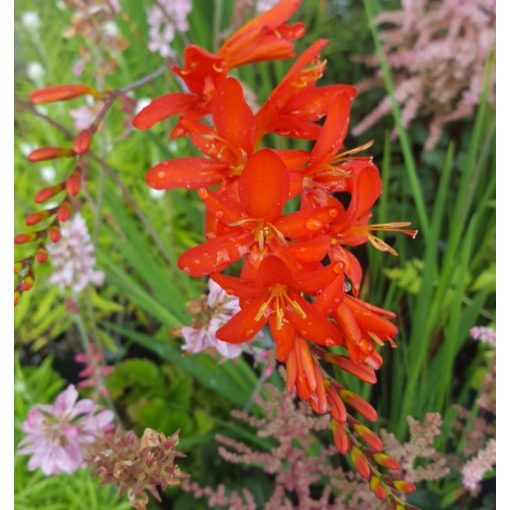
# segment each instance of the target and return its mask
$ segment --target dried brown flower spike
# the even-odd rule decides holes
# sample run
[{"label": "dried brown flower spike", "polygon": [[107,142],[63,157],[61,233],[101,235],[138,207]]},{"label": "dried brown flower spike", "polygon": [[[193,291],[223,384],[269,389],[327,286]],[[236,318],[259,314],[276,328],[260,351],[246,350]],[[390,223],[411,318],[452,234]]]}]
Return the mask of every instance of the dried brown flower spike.
[{"label": "dried brown flower spike", "polygon": [[178,443],[178,431],[169,437],[150,428],[146,428],[140,440],[132,431],[125,432],[118,427],[114,432],[105,435],[89,446],[86,456],[87,462],[95,475],[99,477],[103,484],[111,483],[119,486],[121,495],[127,494],[135,510],[145,510],[149,500],[146,490],[150,492],[157,500],[162,501],[157,487],[164,491],[168,485],[178,485],[185,476],[175,463],[175,459],[185,455],[174,450]]}]

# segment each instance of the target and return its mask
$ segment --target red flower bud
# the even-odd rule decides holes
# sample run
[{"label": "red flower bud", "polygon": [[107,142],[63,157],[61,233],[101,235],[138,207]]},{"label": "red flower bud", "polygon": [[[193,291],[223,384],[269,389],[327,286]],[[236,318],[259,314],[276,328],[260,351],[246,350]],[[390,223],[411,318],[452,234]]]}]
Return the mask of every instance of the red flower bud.
[{"label": "red flower bud", "polygon": [[44,246],[40,246],[37,250],[35,255],[37,262],[42,263],[46,262],[48,258],[48,254]]},{"label": "red flower bud", "polygon": [[25,218],[25,223],[27,226],[31,226],[36,224],[46,219],[50,216],[51,212],[51,210],[47,210],[43,211],[37,212],[29,214]]},{"label": "red flower bud", "polygon": [[416,487],[413,483],[403,480],[396,480],[392,481],[393,486],[398,490],[402,492],[411,493],[416,491]]},{"label": "red flower bud", "polygon": [[68,157],[74,155],[73,151],[67,148],[61,147],[44,147],[33,150],[27,157],[28,162],[37,162],[49,160],[64,157]]},{"label": "red flower bud", "polygon": [[72,196],[76,196],[80,192],[82,179],[80,166],[79,168],[78,166],[66,181],[65,185],[67,193]]},{"label": "red flower bud", "polygon": [[377,412],[371,404],[355,393],[351,391],[342,389],[344,390],[340,390],[340,396],[346,403],[352,407],[360,414],[368,420],[374,423],[377,419]]},{"label": "red flower bud", "polygon": [[399,471],[401,468],[400,463],[395,459],[386,454],[382,453],[378,453],[374,455],[374,460],[380,465],[390,470],[395,471]]},{"label": "red flower bud", "polygon": [[101,94],[94,88],[81,84],[69,84],[67,85],[55,85],[39,89],[30,94],[30,101],[33,103],[49,103],[53,102],[64,101],[85,95],[91,95],[100,99]]},{"label": "red flower bud", "polygon": [[368,462],[366,458],[358,447],[354,446],[351,451],[351,457],[354,463],[357,470],[362,477],[368,480],[371,475],[371,470]]},{"label": "red flower bud", "polygon": [[371,368],[361,363],[357,363],[353,361],[349,358],[344,356],[336,355],[328,353],[324,357],[325,361],[331,363],[348,372],[356,377],[361,380],[370,384],[373,384],[377,382],[377,379],[375,374]]},{"label": "red flower bud", "polygon": [[82,130],[75,138],[73,142],[73,149],[76,154],[85,154],[89,150],[92,138],[92,133],[88,130]]},{"label": "red flower bud", "polygon": [[58,208],[57,213],[57,217],[60,222],[64,222],[68,220],[70,218],[72,210],[71,205],[67,202],[63,202]]},{"label": "red flower bud", "polygon": [[341,454],[345,454],[348,450],[350,445],[350,440],[345,429],[344,424],[340,423],[333,418],[332,421],[332,429],[335,445],[338,450]]},{"label": "red flower bud", "polygon": [[59,193],[64,189],[64,185],[65,184],[61,183],[56,185],[46,187],[37,192],[35,196],[35,203],[41,203],[45,202],[53,197]]},{"label": "red flower bud", "polygon": [[21,291],[27,291],[31,289],[33,287],[34,283],[34,279],[32,274],[28,274],[22,281],[19,287]]},{"label": "red flower bud", "polygon": [[370,488],[377,498],[383,501],[386,499],[386,491],[383,484],[380,479],[376,476],[372,476],[370,480]]},{"label": "red flower bud", "polygon": [[344,402],[343,402],[338,393],[338,389],[331,385],[330,385],[327,391],[328,404],[330,404],[332,417],[337,421],[341,423],[345,423],[347,418],[347,413]]},{"label": "red flower bud", "polygon": [[52,242],[54,243],[58,243],[61,239],[61,233],[60,228],[56,225],[54,225],[50,227],[49,232],[49,236]]},{"label": "red flower bud", "polygon": [[15,236],[14,243],[17,244],[23,244],[27,243],[32,242],[37,239],[37,233],[35,232],[30,232],[28,233],[22,233]]},{"label": "red flower bud", "polygon": [[355,424],[354,429],[357,435],[371,448],[377,452],[383,451],[383,442],[376,433],[372,431],[367,427],[361,424]]}]

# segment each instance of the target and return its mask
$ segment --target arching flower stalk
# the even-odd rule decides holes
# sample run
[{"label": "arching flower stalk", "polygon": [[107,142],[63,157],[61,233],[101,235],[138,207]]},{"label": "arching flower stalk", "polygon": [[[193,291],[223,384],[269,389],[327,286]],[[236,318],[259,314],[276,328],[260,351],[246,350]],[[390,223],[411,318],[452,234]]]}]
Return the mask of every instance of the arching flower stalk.
[{"label": "arching flower stalk", "polygon": [[[177,265],[192,277],[208,276],[230,295],[239,298],[240,310],[216,331],[217,339],[236,345],[249,341],[268,324],[274,341],[277,360],[286,366],[288,392],[307,402],[316,413],[329,416],[337,451],[348,456],[375,496],[397,510],[410,508],[401,495],[415,490],[414,485],[398,477],[399,463],[384,452],[382,440],[361,421],[375,422],[378,414],[371,404],[333,378],[325,367],[334,366],[372,385],[383,360],[378,350],[387,343],[396,348],[394,314],[358,299],[363,269],[349,248],[370,242],[377,249],[396,254],[392,247],[375,233],[400,232],[413,237],[417,234],[404,221],[383,225],[370,223],[372,207],[382,192],[381,177],[371,157],[364,154],[372,142],[351,149],[344,146],[355,88],[349,85],[316,86],[327,66],[319,54],[328,41],[320,39],[303,52],[255,114],[249,106],[239,81],[228,74],[232,69],[255,62],[295,57],[294,42],[306,32],[302,23],[287,23],[300,6],[300,0],[283,0],[233,33],[214,54],[192,44],[184,49],[184,64],[172,70],[186,84],[188,91],[163,95],[155,99],[134,118],[134,126],[144,130],[175,115],[179,117],[170,137],[187,136],[203,156],[172,159],[157,164],[147,172],[147,184],[158,190],[181,188],[196,190],[206,209],[205,242],[182,253]],[[265,149],[264,138],[268,133],[313,141],[312,151]],[[240,260],[243,266],[238,276],[221,272]],[[289,213],[285,207],[288,200],[299,197],[299,210]],[[339,191],[351,197],[347,208],[334,196]]]},{"label": "arching flower stalk", "polygon": [[[15,306],[19,301],[21,295],[33,287],[35,279],[35,265],[46,262],[48,258],[47,243],[58,243],[62,237],[61,230],[62,224],[69,220],[76,205],[75,197],[80,193],[83,181],[86,176],[90,151],[94,136],[100,128],[104,119],[116,100],[124,98],[128,92],[140,87],[160,76],[167,68],[163,67],[154,72],[120,89],[107,92],[101,92],[92,87],[82,84],[55,85],[36,90],[30,96],[30,101],[33,105],[68,101],[89,96],[102,102],[102,106],[90,125],[76,134],[62,127],[61,131],[71,140],[69,145],[60,147],[42,147],[31,151],[26,159],[33,164],[64,158],[71,160],[71,169],[66,178],[59,182],[43,188],[36,193],[34,200],[36,204],[55,203],[45,209],[28,214],[25,218],[26,226],[36,228],[16,235],[14,241],[16,245],[28,244],[33,248],[24,256],[16,260],[14,266],[15,279],[14,300]],[[16,102],[21,106],[29,110],[32,106],[21,101]],[[50,123],[60,128],[59,124],[49,119]]]}]

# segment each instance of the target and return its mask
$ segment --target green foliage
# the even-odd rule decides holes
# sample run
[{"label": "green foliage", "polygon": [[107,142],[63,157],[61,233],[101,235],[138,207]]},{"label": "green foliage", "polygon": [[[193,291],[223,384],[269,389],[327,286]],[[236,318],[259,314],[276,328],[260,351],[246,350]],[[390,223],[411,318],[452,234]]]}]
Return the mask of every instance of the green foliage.
[{"label": "green foliage", "polygon": [[166,364],[159,366],[147,359],[131,358],[115,364],[115,369],[109,377],[108,386],[112,397],[125,411],[131,422],[135,425],[138,432],[142,433],[144,428],[149,427],[169,435],[180,429],[182,437],[205,433],[211,426],[211,419],[204,419],[204,413],[199,413],[195,420],[192,404],[193,390],[192,381],[189,376],[177,367]]}]

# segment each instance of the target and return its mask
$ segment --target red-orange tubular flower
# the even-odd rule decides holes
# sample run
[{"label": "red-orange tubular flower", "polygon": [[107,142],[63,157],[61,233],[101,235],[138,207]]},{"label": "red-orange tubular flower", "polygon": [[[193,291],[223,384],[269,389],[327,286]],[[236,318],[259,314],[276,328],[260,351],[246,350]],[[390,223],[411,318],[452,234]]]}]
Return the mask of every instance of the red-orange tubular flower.
[{"label": "red-orange tubular flower", "polygon": [[[172,68],[189,90],[157,98],[135,118],[134,124],[143,130],[175,114],[181,115],[171,135],[186,136],[203,155],[166,160],[149,169],[145,180],[155,189],[183,188],[197,191],[206,208],[205,242],[183,252],[177,261],[180,268],[192,277],[210,276],[228,293],[239,297],[241,310],[217,331],[218,339],[233,343],[249,342],[259,330],[268,326],[274,340],[277,360],[285,364],[288,390],[307,402],[316,413],[330,413],[334,443],[342,454],[349,453],[354,465],[378,498],[405,510],[406,504],[399,493],[412,491],[415,486],[395,477],[397,463],[385,454],[382,440],[360,420],[375,422],[378,416],[375,408],[325,371],[326,363],[367,383],[374,384],[383,361],[379,349],[388,343],[395,348],[395,314],[358,299],[364,270],[350,248],[370,242],[376,249],[396,253],[387,242],[374,236],[374,231],[399,232],[412,236],[417,232],[405,228],[409,223],[371,224],[372,208],[383,191],[379,171],[370,156],[363,154],[372,141],[351,149],[344,146],[349,123],[350,107],[357,91],[351,85],[316,86],[327,64],[318,57],[328,41],[320,39],[303,52],[255,114],[243,97],[242,85],[228,73],[234,67],[262,60],[293,57],[293,41],[304,33],[303,25],[286,23],[299,7],[299,0],[285,0],[235,32],[214,55],[192,44],[184,50],[184,66]],[[311,150],[277,150],[262,146],[266,134],[314,140]],[[221,274],[235,263],[243,265],[239,275]],[[340,191],[349,199],[346,207],[336,196]]]},{"label": "red-orange tubular flower", "polygon": [[[211,102],[215,95],[220,84],[225,78],[229,70],[251,62],[279,59],[288,59],[295,55],[293,41],[303,36],[305,29],[303,23],[285,24],[299,6],[301,0],[284,0],[242,27],[225,41],[216,55],[196,45],[187,46],[184,51],[184,63],[183,67],[173,66],[172,70],[184,83],[190,92],[166,94],[155,99],[134,117],[133,124],[138,129],[149,129],[155,124],[177,114],[197,120],[211,111]],[[178,128],[172,133],[175,137],[184,135],[184,131]]]}]

